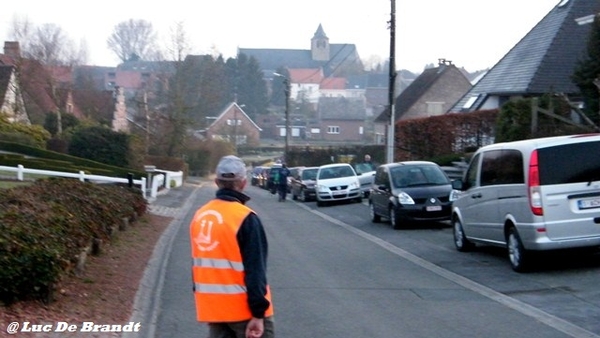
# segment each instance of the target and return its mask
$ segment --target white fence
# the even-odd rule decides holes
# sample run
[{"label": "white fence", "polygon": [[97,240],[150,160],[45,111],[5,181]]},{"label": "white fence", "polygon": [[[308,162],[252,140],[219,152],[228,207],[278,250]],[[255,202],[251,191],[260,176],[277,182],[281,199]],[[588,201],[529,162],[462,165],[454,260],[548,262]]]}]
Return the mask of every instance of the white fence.
[{"label": "white fence", "polygon": [[[24,174],[30,174],[48,176],[55,176],[79,179],[81,181],[88,181],[100,183],[119,183],[130,184],[129,178],[124,178],[85,174],[82,170],[78,173],[74,173],[24,168],[21,164],[16,167],[0,166],[0,171],[16,172],[17,180],[24,181]],[[145,199],[155,199],[161,186],[168,190],[172,187],[177,187],[183,185],[183,172],[175,172],[160,170],[161,174],[150,176],[151,184],[148,189],[147,178],[142,178],[138,180],[132,180],[131,183],[139,187]]]}]

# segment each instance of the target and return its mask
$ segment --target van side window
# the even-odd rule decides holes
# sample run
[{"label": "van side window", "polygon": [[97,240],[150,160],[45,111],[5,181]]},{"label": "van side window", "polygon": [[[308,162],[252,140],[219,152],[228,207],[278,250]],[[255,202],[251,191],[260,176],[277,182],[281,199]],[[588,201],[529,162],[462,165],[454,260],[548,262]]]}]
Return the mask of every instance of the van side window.
[{"label": "van side window", "polygon": [[478,186],[477,185],[477,178],[479,175],[479,164],[480,154],[476,154],[472,159],[466,173],[465,178],[465,185],[462,190],[466,190],[472,187]]},{"label": "van side window", "polygon": [[484,153],[481,168],[481,186],[524,183],[523,162],[522,157],[520,152],[516,150],[493,150]]},{"label": "van side window", "polygon": [[498,168],[498,184],[519,184],[524,183],[524,178],[523,159],[521,153],[517,150],[503,150],[501,155],[500,162],[501,164]]}]

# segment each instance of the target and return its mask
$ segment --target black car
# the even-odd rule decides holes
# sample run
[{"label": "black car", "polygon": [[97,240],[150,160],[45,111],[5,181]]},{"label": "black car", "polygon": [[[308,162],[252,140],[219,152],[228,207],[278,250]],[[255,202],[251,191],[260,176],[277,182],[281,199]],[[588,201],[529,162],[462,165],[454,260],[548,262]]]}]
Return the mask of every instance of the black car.
[{"label": "black car", "polygon": [[426,221],[441,221],[450,219],[452,202],[458,198],[459,192],[453,189],[450,180],[443,170],[435,163],[424,161],[406,161],[381,165],[377,168],[374,181],[369,198],[371,221],[380,222],[382,217],[389,219],[394,229],[399,229],[405,222]]},{"label": "black car", "polygon": [[316,180],[316,176],[319,167],[302,167],[298,168],[297,172],[292,176],[290,181],[292,198],[294,200],[300,199],[301,201],[316,200],[316,191],[315,186]]}]

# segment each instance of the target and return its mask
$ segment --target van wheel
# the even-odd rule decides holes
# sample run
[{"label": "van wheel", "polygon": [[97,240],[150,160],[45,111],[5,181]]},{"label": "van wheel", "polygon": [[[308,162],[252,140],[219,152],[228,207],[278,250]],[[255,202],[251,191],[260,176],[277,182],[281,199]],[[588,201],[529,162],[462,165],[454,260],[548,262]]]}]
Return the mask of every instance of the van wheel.
[{"label": "van wheel", "polygon": [[381,217],[377,214],[376,214],[373,203],[370,203],[370,213],[371,221],[374,223],[378,223],[381,221]]},{"label": "van wheel", "polygon": [[522,242],[515,227],[511,227],[509,230],[507,242],[507,247],[509,259],[513,270],[517,272],[522,272],[526,271],[529,263],[530,257],[529,253],[527,251],[523,246]]},{"label": "van wheel", "polygon": [[394,206],[391,206],[389,209],[389,218],[392,228],[396,230],[401,228],[400,220],[397,217],[396,211]]},{"label": "van wheel", "polygon": [[474,244],[467,239],[463,229],[461,221],[457,218],[452,221],[453,223],[453,231],[454,243],[457,250],[461,252],[465,252],[468,251],[474,247]]}]

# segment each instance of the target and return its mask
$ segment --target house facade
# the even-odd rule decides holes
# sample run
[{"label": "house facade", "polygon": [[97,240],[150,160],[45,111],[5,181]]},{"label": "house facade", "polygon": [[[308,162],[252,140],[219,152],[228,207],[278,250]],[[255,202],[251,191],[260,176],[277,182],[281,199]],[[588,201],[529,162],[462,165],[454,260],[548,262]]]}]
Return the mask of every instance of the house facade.
[{"label": "house facade", "polygon": [[205,138],[213,140],[221,140],[230,142],[234,144],[236,148],[239,146],[258,146],[260,143],[260,133],[262,130],[243,110],[237,103],[232,102],[223,110],[219,116],[213,118],[211,124],[202,133]]},{"label": "house facade", "polygon": [[0,66],[0,113],[7,118],[9,122],[17,122],[27,124],[31,124],[25,109],[25,105],[23,100],[15,72],[15,66]]}]

